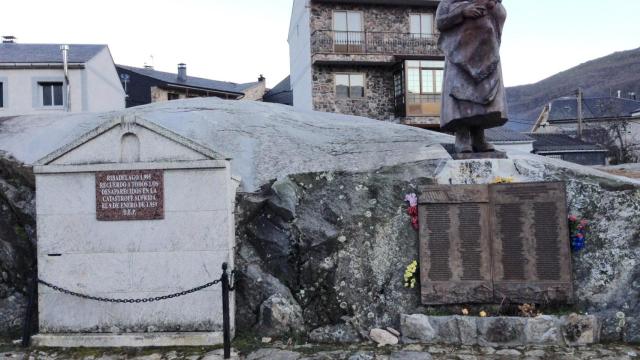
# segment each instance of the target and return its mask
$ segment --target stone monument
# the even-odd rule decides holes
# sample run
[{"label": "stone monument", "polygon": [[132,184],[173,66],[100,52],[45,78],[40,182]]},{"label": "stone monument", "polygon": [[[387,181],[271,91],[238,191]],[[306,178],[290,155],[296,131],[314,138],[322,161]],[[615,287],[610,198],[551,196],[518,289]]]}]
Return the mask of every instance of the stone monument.
[{"label": "stone monument", "polygon": [[[109,299],[143,299],[164,296],[195,288],[219,279],[225,262],[233,266],[233,250],[235,245],[234,208],[236,183],[231,177],[229,160],[215,152],[148,121],[135,117],[123,117],[109,121],[42,159],[34,167],[37,189],[38,277],[49,284],[80,294]],[[115,303],[82,298],[39,284],[39,334],[34,337],[34,344],[42,346],[145,346],[210,345],[222,343],[222,304],[221,285],[217,284],[186,295],[155,302]],[[231,297],[231,329],[233,329],[234,301]]]},{"label": "stone monument", "polygon": [[437,27],[440,32],[439,45],[445,56],[445,66],[441,118],[441,126],[444,131],[454,132],[456,136],[454,158],[471,158],[470,153],[495,153],[494,147],[485,140],[484,129],[505,125],[507,121],[507,108],[500,61],[500,46],[503,27],[506,19],[506,11],[500,0],[442,0],[438,8],[436,17]]}]

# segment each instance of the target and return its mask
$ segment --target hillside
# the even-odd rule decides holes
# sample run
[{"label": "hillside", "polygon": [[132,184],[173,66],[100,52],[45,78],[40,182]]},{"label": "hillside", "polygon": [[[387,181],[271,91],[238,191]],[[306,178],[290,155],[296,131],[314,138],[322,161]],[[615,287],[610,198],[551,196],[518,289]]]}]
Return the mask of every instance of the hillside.
[{"label": "hillside", "polygon": [[587,97],[600,96],[607,96],[620,90],[625,94],[632,91],[640,95],[640,48],[632,50],[617,52],[607,56],[587,62],[536,83],[532,84],[507,88],[507,93],[509,108],[509,114],[512,121],[508,125],[512,130],[527,131],[532,127],[525,124],[533,124],[539,115],[544,105],[553,99],[573,93],[578,87],[582,87]]}]

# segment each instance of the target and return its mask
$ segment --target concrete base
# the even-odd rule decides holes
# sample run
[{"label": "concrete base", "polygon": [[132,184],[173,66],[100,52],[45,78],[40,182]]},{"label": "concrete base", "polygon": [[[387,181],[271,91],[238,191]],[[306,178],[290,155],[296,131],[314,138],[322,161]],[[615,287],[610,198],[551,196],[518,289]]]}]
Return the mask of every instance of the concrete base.
[{"label": "concrete base", "polygon": [[122,347],[170,347],[193,346],[211,346],[223,344],[223,332],[190,332],[188,333],[140,333],[118,334],[40,334],[32,336],[32,344],[37,347],[50,347],[71,348],[76,347],[99,348]]}]

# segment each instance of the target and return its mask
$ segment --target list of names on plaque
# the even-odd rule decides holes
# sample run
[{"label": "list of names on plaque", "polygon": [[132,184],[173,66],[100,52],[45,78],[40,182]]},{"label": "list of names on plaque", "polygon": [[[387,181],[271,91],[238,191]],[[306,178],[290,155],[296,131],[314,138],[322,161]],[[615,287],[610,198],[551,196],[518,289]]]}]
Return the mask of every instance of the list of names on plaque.
[{"label": "list of names on plaque", "polygon": [[429,278],[434,281],[448,281],[452,276],[449,263],[449,257],[450,246],[449,237],[450,223],[449,210],[447,206],[439,205],[432,205],[428,209],[427,225],[429,229],[429,249],[431,262],[430,263]]},{"label": "list of names on plaque", "polygon": [[534,204],[534,228],[536,240],[536,257],[537,261],[536,266],[537,273],[540,280],[560,280],[560,275],[562,270],[560,267],[560,252],[558,239],[560,232],[557,222],[552,220],[560,217],[557,204],[552,202],[542,202]]},{"label": "list of names on plaque", "polygon": [[471,280],[482,281],[481,264],[481,223],[480,206],[477,204],[460,204],[459,209],[461,249],[463,274],[461,280]]},{"label": "list of names on plaque", "polygon": [[135,220],[156,220],[164,218],[164,175],[162,170],[129,170],[123,171],[96,172],[96,208],[97,220],[104,221]]},{"label": "list of names on plaque", "polygon": [[520,204],[504,204],[496,206],[498,216],[497,221],[500,225],[500,234],[502,237],[502,263],[504,267],[504,278],[507,280],[525,280],[525,271],[524,267],[526,263],[524,253],[524,249],[522,235],[523,224],[521,206]]},{"label": "list of names on plaque", "polygon": [[421,272],[422,302],[426,305],[490,302],[499,302],[505,299],[516,302],[536,302],[548,299],[563,301],[571,301],[573,294],[571,278],[571,261],[566,214],[566,191],[563,182],[483,185],[437,185],[424,187],[420,196],[421,226],[420,240],[421,267],[429,270]]}]

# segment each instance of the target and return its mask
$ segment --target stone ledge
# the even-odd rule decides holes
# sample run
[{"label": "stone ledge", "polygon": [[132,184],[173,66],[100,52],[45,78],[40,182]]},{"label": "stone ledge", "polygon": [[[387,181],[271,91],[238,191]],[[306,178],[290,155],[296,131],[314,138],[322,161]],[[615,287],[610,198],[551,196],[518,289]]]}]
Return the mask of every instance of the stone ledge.
[{"label": "stone ledge", "polygon": [[599,343],[600,326],[597,318],[592,315],[587,316],[573,314],[568,316],[539,316],[534,318],[514,317],[489,317],[485,318],[468,316],[428,316],[420,314],[408,315],[402,314],[401,319],[401,327],[402,339],[404,343],[463,345],[499,346],[554,345],[581,346]]},{"label": "stone ledge", "polygon": [[211,346],[223,344],[223,332],[188,332],[186,333],[141,333],[119,334],[40,334],[32,336],[32,344],[37,347],[41,347],[72,348],[76,347],[99,348],[126,347],[169,347],[192,346]]}]

